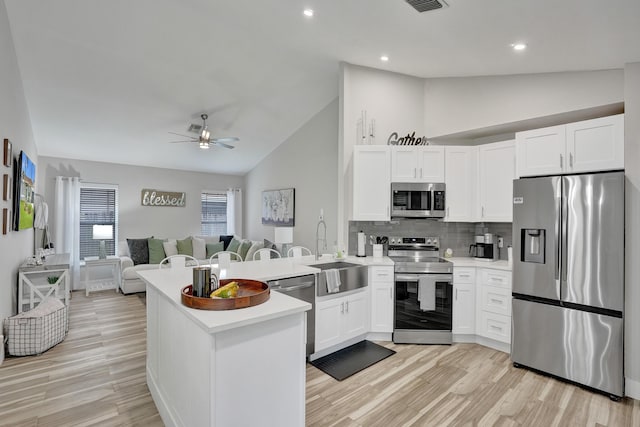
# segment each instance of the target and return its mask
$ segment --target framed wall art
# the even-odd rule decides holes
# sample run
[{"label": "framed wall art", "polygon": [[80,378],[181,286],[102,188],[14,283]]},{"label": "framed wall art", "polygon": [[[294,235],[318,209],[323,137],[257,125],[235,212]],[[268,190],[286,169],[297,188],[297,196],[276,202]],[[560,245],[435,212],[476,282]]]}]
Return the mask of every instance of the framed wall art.
[{"label": "framed wall art", "polygon": [[8,208],[3,208],[2,217],[2,234],[5,235],[10,231],[11,227],[10,222],[11,218],[10,211]]},{"label": "framed wall art", "polygon": [[11,196],[13,189],[11,183],[12,179],[10,174],[4,174],[3,177],[3,201],[9,201],[11,200]]},{"label": "framed wall art", "polygon": [[3,160],[3,164],[8,167],[11,167],[12,159],[12,146],[11,142],[7,139],[4,139]]},{"label": "framed wall art", "polygon": [[262,191],[262,224],[266,225],[283,226],[294,226],[295,204],[295,188]]}]

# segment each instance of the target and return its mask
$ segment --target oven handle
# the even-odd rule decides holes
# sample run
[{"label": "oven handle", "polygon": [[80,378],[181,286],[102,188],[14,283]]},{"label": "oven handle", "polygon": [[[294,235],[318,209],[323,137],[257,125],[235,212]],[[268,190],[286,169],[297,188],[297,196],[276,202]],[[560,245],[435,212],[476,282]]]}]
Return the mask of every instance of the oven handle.
[{"label": "oven handle", "polygon": [[426,278],[430,279],[434,281],[445,281],[451,283],[453,279],[451,274],[401,274],[395,273],[395,281],[418,282],[420,278]]}]

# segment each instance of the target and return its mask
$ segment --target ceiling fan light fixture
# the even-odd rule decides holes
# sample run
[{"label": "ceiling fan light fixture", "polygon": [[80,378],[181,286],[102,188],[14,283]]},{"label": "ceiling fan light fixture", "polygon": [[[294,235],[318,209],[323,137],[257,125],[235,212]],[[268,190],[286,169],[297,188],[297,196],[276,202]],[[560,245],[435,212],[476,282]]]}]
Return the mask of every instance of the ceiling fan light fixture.
[{"label": "ceiling fan light fixture", "polygon": [[199,143],[199,147],[202,149],[209,149],[210,147],[209,143],[204,141],[202,141]]}]

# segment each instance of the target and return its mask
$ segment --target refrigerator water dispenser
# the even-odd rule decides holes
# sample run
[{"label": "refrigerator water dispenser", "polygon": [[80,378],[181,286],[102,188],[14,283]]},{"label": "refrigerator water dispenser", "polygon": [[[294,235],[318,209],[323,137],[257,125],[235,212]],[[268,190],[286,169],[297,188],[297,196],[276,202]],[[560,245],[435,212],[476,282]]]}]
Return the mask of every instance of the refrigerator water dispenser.
[{"label": "refrigerator water dispenser", "polygon": [[521,241],[522,242],[521,249],[521,261],[525,262],[545,264],[545,229],[521,229]]}]

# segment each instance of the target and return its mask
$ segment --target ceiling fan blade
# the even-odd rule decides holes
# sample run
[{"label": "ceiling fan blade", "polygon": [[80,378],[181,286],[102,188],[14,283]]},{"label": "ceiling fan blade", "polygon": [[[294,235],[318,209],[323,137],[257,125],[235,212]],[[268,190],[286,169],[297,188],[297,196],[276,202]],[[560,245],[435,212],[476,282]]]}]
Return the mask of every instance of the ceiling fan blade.
[{"label": "ceiling fan blade", "polygon": [[185,140],[183,141],[169,141],[169,143],[178,143],[193,142],[197,142],[194,140]]},{"label": "ceiling fan blade", "polygon": [[167,132],[171,134],[176,135],[187,138],[191,138],[195,140],[197,140],[198,139],[193,137],[193,136],[181,134],[173,132]]},{"label": "ceiling fan blade", "polygon": [[221,142],[216,140],[215,140],[211,142],[213,144],[222,146],[229,149],[234,149],[235,147]]},{"label": "ceiling fan blade", "polygon": [[237,137],[223,137],[219,138],[214,138],[213,137],[212,142],[235,142],[239,141],[239,138]]}]

